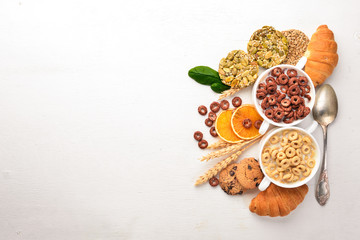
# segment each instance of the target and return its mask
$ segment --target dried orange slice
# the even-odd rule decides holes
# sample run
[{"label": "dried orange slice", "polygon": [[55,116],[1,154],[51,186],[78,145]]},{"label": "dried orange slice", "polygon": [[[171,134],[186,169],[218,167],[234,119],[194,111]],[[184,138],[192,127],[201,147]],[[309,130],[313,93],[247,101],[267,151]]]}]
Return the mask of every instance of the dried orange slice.
[{"label": "dried orange slice", "polygon": [[215,128],[218,135],[221,139],[227,142],[232,143],[236,143],[242,140],[235,134],[232,128],[231,123],[231,119],[234,110],[233,109],[231,110],[226,110],[221,112],[218,116],[215,123]]},{"label": "dried orange slice", "polygon": [[[260,135],[259,130],[260,129],[255,128],[254,125],[255,121],[259,120],[263,121],[263,119],[258,113],[254,105],[246,104],[247,105],[243,105],[235,110],[232,116],[231,123],[232,128],[234,132],[238,137],[242,139],[249,140],[254,138]],[[243,125],[243,121],[246,119],[250,119],[252,124],[250,128],[245,128]]]}]

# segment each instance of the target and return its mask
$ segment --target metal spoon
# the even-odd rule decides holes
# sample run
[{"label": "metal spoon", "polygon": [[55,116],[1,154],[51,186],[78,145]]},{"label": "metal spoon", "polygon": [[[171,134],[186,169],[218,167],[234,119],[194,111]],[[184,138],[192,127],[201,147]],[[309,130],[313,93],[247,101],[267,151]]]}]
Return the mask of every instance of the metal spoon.
[{"label": "metal spoon", "polygon": [[330,191],[328,179],[327,162],[327,129],[328,125],[334,121],[337,115],[338,109],[338,105],[337,98],[335,92],[331,86],[327,84],[323,84],[318,90],[316,94],[315,100],[315,104],[313,108],[313,116],[315,120],[319,123],[323,130],[324,143],[323,146],[323,159],[321,167],[321,171],[316,188],[316,192],[315,195],[317,200],[320,205],[325,205],[330,196]]}]

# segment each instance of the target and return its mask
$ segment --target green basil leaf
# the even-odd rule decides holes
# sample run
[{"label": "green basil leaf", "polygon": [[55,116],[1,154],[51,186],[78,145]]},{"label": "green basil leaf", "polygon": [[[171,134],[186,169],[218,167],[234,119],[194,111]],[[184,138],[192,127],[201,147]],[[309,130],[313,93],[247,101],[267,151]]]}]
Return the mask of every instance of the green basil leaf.
[{"label": "green basil leaf", "polygon": [[197,82],[204,85],[210,85],[216,82],[221,82],[221,80],[217,71],[214,70],[209,67],[205,66],[198,66],[189,70],[188,75]]},{"label": "green basil leaf", "polygon": [[216,82],[212,84],[211,83],[211,88],[214,92],[219,93],[221,93],[226,90],[230,89],[230,86],[224,84],[220,82]]}]

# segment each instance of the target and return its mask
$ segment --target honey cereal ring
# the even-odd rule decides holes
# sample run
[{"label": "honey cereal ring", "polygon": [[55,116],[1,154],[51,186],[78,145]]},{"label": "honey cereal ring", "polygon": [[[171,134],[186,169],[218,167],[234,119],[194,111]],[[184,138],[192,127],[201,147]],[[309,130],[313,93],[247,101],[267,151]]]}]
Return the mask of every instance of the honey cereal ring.
[{"label": "honey cereal ring", "polygon": [[303,154],[305,154],[306,155],[310,153],[311,149],[309,145],[305,144],[304,144],[301,149]]},{"label": "honey cereal ring", "polygon": [[297,149],[296,150],[296,155],[300,157],[303,155],[301,149],[299,148]]},{"label": "honey cereal ring", "polygon": [[265,112],[265,116],[270,119],[273,119],[274,116],[273,111],[272,109],[267,109]]},{"label": "honey cereal ring", "polygon": [[218,102],[215,102],[211,103],[210,107],[211,111],[214,111],[212,112],[217,113],[220,109],[220,104]]},{"label": "honey cereal ring", "polygon": [[299,176],[298,175],[294,175],[294,177],[292,179],[293,182],[295,182],[299,180]]},{"label": "honey cereal ring", "polygon": [[207,114],[207,110],[206,106],[202,105],[198,107],[198,111],[200,115],[206,115]]},{"label": "honey cereal ring", "polygon": [[276,163],[276,164],[280,166],[281,165],[281,161],[283,161],[278,158],[277,157],[275,161]]},{"label": "honey cereal ring", "polygon": [[292,147],[296,148],[300,148],[302,146],[302,142],[298,140],[294,141],[292,141],[291,144]]},{"label": "honey cereal ring", "polygon": [[303,176],[307,177],[308,176],[311,174],[311,169],[307,168],[306,169],[303,173]]},{"label": "honey cereal ring", "polygon": [[285,153],[285,152],[287,149],[288,148],[292,146],[289,144],[288,144],[284,146],[283,147],[281,151]]},{"label": "honey cereal ring", "polygon": [[269,162],[270,160],[270,154],[267,152],[266,152],[262,154],[262,161],[265,162]]},{"label": "honey cereal ring", "polygon": [[304,143],[305,144],[311,145],[312,143],[311,139],[309,138],[311,137],[305,136],[302,140]]},{"label": "honey cereal ring", "polygon": [[288,147],[285,152],[286,156],[289,158],[291,158],[295,156],[296,152],[294,148],[292,147]]},{"label": "honey cereal ring", "polygon": [[246,128],[248,129],[249,128],[252,126],[252,121],[251,120],[247,118],[248,119],[244,119],[242,122],[242,125]]},{"label": "honey cereal ring", "polygon": [[308,79],[306,77],[302,76],[301,75],[298,79],[299,85],[302,86],[306,86],[308,83]]},{"label": "honey cereal ring", "polygon": [[213,177],[209,179],[209,183],[212,187],[216,187],[219,183],[219,180],[215,177]]},{"label": "honey cereal ring", "polygon": [[291,85],[288,90],[287,92],[290,97],[290,95],[293,96],[298,95],[300,92],[300,88],[296,85]]},{"label": "honey cereal ring", "polygon": [[296,96],[292,96],[291,99],[291,103],[294,105],[298,105],[301,101],[299,96],[295,95]]},{"label": "honey cereal ring", "polygon": [[280,151],[281,152],[278,152],[276,156],[278,158],[276,159],[282,160],[286,158],[286,154],[285,153]]},{"label": "honey cereal ring", "polygon": [[273,77],[269,77],[265,80],[266,82],[267,83],[275,83],[275,79]]},{"label": "honey cereal ring", "polygon": [[261,120],[257,120],[254,122],[254,126],[256,129],[260,129],[262,122]]},{"label": "honey cereal ring", "polygon": [[289,167],[290,166],[290,162],[289,159],[283,159],[285,160],[281,161],[281,167],[285,169]]},{"label": "honey cereal ring", "polygon": [[205,125],[209,127],[211,127],[213,125],[214,121],[213,121],[208,118],[205,120]]},{"label": "honey cereal ring", "polygon": [[273,178],[273,179],[278,180],[279,178],[279,172],[276,170],[274,170],[271,174]]},{"label": "honey cereal ring", "polygon": [[199,131],[196,131],[194,134],[194,139],[197,141],[201,141],[203,137],[203,133]]},{"label": "honey cereal ring", "polygon": [[230,105],[228,101],[226,100],[222,100],[220,103],[220,105],[221,109],[226,110],[228,109]]},{"label": "honey cereal ring", "polygon": [[298,165],[296,168],[303,172],[304,171],[306,170],[306,167],[303,165]]},{"label": "honey cereal ring", "polygon": [[274,116],[277,120],[281,120],[284,116],[284,110],[280,108],[276,108],[274,111]]},{"label": "honey cereal ring", "polygon": [[288,173],[286,174],[284,174],[283,177],[284,180],[289,179],[291,178],[292,174]]},{"label": "honey cereal ring", "polygon": [[270,155],[271,151],[271,148],[270,147],[266,147],[263,151],[264,153],[268,152]]},{"label": "honey cereal ring", "polygon": [[216,137],[218,136],[217,132],[215,127],[214,126],[210,128],[209,133],[210,131],[211,136]]},{"label": "honey cereal ring", "polygon": [[289,79],[287,75],[285,74],[281,74],[277,79],[280,85],[285,85],[287,84]]},{"label": "honey cereal ring", "polygon": [[291,118],[286,117],[283,121],[284,123],[289,124],[293,122],[294,122],[294,117],[289,117]]},{"label": "honey cereal ring", "polygon": [[276,170],[276,165],[274,163],[270,163],[272,164],[269,164],[268,168],[271,172],[272,171]]},{"label": "honey cereal ring", "polygon": [[291,165],[294,166],[298,166],[301,162],[301,160],[299,156],[293,156],[295,157],[291,158]]},{"label": "honey cereal ring", "polygon": [[300,175],[301,173],[301,171],[300,170],[296,168],[292,168],[292,173],[295,175]]},{"label": "honey cereal ring", "polygon": [[308,101],[311,101],[311,96],[307,94],[303,97],[307,98]]},{"label": "honey cereal ring", "polygon": [[[279,171],[278,169],[279,173],[279,178],[282,180],[283,179],[284,171]],[[281,169],[282,169],[282,168],[281,167]]]},{"label": "honey cereal ring", "polygon": [[277,77],[284,72],[282,70],[280,67],[277,67],[275,68],[271,71],[271,75],[275,76],[276,77]]},{"label": "honey cereal ring", "polygon": [[280,172],[284,172],[285,170],[285,169],[281,167],[277,167],[276,171],[277,170],[280,174]]},{"label": "honey cereal ring", "polygon": [[210,113],[209,111],[208,118],[209,119],[213,121],[215,121],[217,117],[216,114],[217,113],[215,113],[211,111]]},{"label": "honey cereal ring", "polygon": [[198,144],[199,148],[203,149],[207,148],[208,144],[208,142],[206,140],[202,139],[201,142],[200,140]]},{"label": "honey cereal ring", "polygon": [[275,95],[270,95],[268,99],[270,105],[275,105],[277,103],[277,99]]},{"label": "honey cereal ring", "polygon": [[280,103],[282,103],[280,102],[286,98],[286,94],[282,93],[278,95],[280,96],[277,97],[277,102]]},{"label": "honey cereal ring", "polygon": [[287,74],[289,78],[296,77],[297,75],[297,71],[294,69],[289,69],[287,72]]},{"label": "honey cereal ring", "polygon": [[284,137],[283,137],[280,142],[280,145],[283,147],[287,145],[288,143],[288,138]]},{"label": "honey cereal ring", "polygon": [[292,131],[290,132],[289,133],[289,137],[288,135],[289,139],[289,140],[293,141],[297,139],[298,139],[298,138],[299,135],[297,131]]},{"label": "honey cereal ring", "polygon": [[271,152],[271,157],[275,159],[277,154],[277,153],[280,151],[276,149]]},{"label": "honey cereal ring", "polygon": [[239,97],[234,97],[232,100],[232,104],[234,107],[238,107],[241,106],[242,102],[242,99]]},{"label": "honey cereal ring", "polygon": [[269,140],[271,144],[277,144],[279,141],[279,137],[277,135],[273,135]]},{"label": "honey cereal ring", "polygon": [[306,164],[307,164],[308,167],[313,168],[315,165],[315,160],[313,159],[309,159]]},{"label": "honey cereal ring", "polygon": [[290,78],[288,83],[290,87],[291,86],[294,85],[298,85],[298,79],[295,77],[291,77],[293,78]]}]

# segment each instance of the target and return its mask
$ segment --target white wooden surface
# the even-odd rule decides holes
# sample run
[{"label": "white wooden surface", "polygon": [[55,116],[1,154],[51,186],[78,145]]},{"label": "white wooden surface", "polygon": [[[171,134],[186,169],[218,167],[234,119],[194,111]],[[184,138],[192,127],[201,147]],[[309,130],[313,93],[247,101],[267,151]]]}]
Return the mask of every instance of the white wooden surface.
[{"label": "white wooden surface", "polygon": [[[359,172],[359,110],[360,6],[358,1],[305,1],[295,4],[284,1],[126,1],[64,0],[60,1],[20,0],[0,0],[0,239],[9,240],[22,239],[26,240],[159,239],[298,239],[356,239],[360,233]],[[207,184],[200,187],[193,187],[195,179],[217,162],[201,163],[197,160],[204,152],[198,149],[192,135],[195,130],[207,131],[202,117],[197,114],[197,105],[210,103],[218,97],[207,87],[199,85],[187,77],[187,70],[198,65],[207,65],[216,69],[220,59],[233,49],[246,49],[246,43],[253,31],[265,25],[271,25],[280,30],[294,28],[302,30],[310,36],[320,24],[326,24],[334,31],[338,45],[339,64],[328,82],[336,89],[340,106],[338,118],[329,130],[329,161],[331,188],[331,197],[326,207],[320,207],[314,197],[314,180],[310,184],[309,192],[304,202],[287,218],[273,218],[259,217],[249,212],[248,205],[257,192],[232,197],[223,193],[220,188],[212,188]],[[250,102],[250,89],[239,93],[246,103]],[[257,155],[257,146],[242,157]],[[321,132],[318,128],[314,135],[321,141]]]}]

